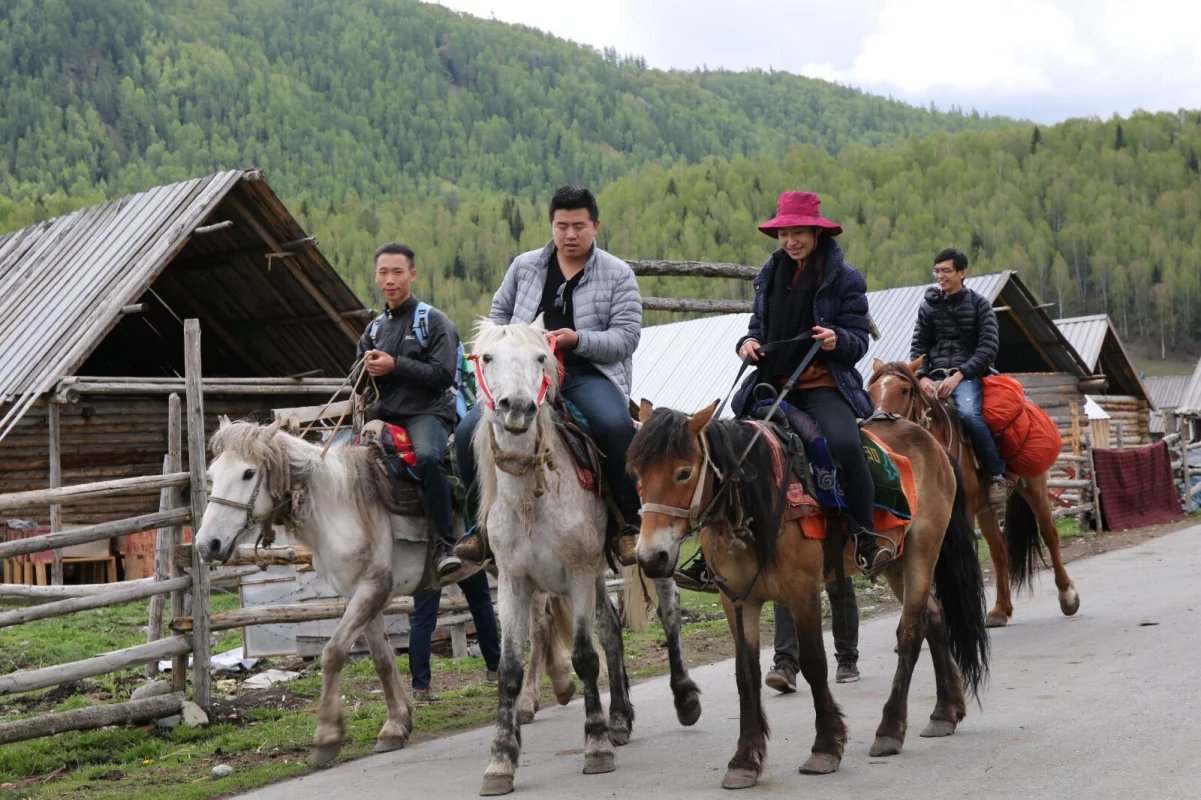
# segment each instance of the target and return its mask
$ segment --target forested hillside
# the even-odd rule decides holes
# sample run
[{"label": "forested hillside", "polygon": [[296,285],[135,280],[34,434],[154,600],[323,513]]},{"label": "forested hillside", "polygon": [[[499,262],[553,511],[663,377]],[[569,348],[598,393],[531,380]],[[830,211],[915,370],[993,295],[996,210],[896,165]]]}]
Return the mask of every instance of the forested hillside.
[{"label": "forested hillside", "polygon": [[[591,50],[528,29],[473,18],[407,0],[9,0],[0,12],[0,232],[113,196],[225,168],[259,166],[361,297],[371,298],[370,253],[381,239],[406,239],[418,249],[422,294],[447,309],[461,325],[484,308],[511,256],[546,240],[545,203],[559,182],[587,183],[601,194],[604,246],[630,258],[672,257],[759,263],[771,246],[752,224],[767,215],[779,190],[801,186],[822,192],[828,213],[844,223],[846,250],[876,288],[925,279],[930,253],[946,243],[967,249],[980,269],[1018,268],[1059,314],[1109,311],[1130,334],[1185,348],[1201,335],[1198,301],[1199,115],[1194,113],[1066,123],[1042,129],[1005,120],[915,108],[838,86],[782,73],[649,70],[639,58]],[[719,296],[747,291],[724,283],[679,281],[648,290]]]}]

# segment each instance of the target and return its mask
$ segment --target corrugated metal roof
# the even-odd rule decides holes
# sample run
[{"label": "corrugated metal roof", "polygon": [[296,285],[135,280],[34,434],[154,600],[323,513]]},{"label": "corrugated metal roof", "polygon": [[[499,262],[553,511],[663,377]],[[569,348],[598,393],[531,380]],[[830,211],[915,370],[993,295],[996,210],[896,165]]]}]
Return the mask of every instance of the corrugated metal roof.
[{"label": "corrugated metal roof", "polygon": [[1107,314],[1100,314],[1054,320],[1056,325],[1076,350],[1090,370],[1096,371],[1106,336],[1110,329],[1110,322]]},{"label": "corrugated metal roof", "polygon": [[[634,359],[633,399],[650,398],[654,403],[690,412],[698,410],[727,392],[740,365],[734,350],[735,341],[746,333],[750,314],[731,314],[644,328]],[[1015,363],[1012,371],[1036,371],[1052,368],[1082,376],[1090,372],[1044,312],[1034,307],[1031,297],[1012,270],[967,278],[967,286],[995,304],[1001,299],[1022,318],[1026,329],[1036,336],[1052,362],[1037,369]],[[866,381],[870,377],[873,357],[885,361],[908,360],[912,335],[922,297],[929,284],[868,292],[869,310],[882,338],[870,340],[868,350],[857,366]]]},{"label": "corrugated metal roof", "polygon": [[[205,342],[207,373],[219,354],[246,375],[285,375],[319,367],[331,376],[345,374],[363,322],[349,319],[362,305],[316,248],[305,244],[304,233],[257,171],[232,170],[177,183],[79,210],[0,237],[0,408],[0,440],[38,397],[83,366],[100,369],[130,361],[130,350],[159,347],[182,359],[181,331],[162,332],[164,320],[181,327],[182,317],[196,316],[211,335]],[[121,308],[147,299],[154,302],[137,329],[122,324]],[[236,220],[233,227],[193,237],[193,232],[208,221]],[[262,257],[287,243],[293,247],[274,269]],[[174,267],[162,281],[158,280],[170,263]]]},{"label": "corrugated metal roof", "polygon": [[1199,361],[1180,399],[1177,412],[1184,415],[1195,416],[1201,415],[1201,361]]},{"label": "corrugated metal roof", "polygon": [[1188,375],[1171,375],[1163,376],[1146,377],[1143,381],[1156,408],[1163,409],[1170,409],[1179,407],[1192,376]]}]

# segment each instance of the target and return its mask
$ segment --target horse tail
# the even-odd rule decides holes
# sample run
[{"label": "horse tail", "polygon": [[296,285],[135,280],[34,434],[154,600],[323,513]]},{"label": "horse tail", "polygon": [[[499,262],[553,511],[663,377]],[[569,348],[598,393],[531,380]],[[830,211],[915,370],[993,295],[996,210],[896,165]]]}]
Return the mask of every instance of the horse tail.
[{"label": "horse tail", "polygon": [[1038,522],[1033,510],[1025,498],[1019,492],[1015,491],[1010,494],[1006,504],[1004,533],[1007,545],[1011,588],[1016,592],[1032,588],[1034,575],[1040,562],[1045,561],[1038,529]]},{"label": "horse tail", "polygon": [[978,698],[978,693],[988,674],[989,642],[985,621],[985,596],[975,536],[968,512],[962,473],[958,465],[952,460],[956,486],[952,513],[935,568],[934,589],[943,609],[949,649],[960,670],[968,690]]}]

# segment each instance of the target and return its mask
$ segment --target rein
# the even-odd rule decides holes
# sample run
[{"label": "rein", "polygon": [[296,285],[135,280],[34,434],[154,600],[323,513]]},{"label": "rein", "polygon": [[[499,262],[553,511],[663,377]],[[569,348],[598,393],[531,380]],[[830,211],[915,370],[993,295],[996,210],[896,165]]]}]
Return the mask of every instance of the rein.
[{"label": "rein", "polygon": [[904,418],[921,425],[924,429],[931,430],[934,423],[932,415],[937,412],[947,432],[947,440],[943,446],[950,452],[958,449],[956,461],[962,462],[964,454],[964,444],[962,435],[943,402],[939,401],[931,403],[922,395],[916,378],[907,370],[890,364],[883,367],[869,380],[869,386],[887,376],[895,376],[905,381],[910,387],[910,396]]}]

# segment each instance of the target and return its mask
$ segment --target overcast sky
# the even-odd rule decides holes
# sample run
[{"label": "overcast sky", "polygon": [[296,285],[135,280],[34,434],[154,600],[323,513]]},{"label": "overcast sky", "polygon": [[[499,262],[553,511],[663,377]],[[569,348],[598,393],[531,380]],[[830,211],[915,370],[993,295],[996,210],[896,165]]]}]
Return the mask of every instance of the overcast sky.
[{"label": "overcast sky", "polygon": [[1171,111],[1201,108],[1201,2],[1194,0],[795,0],[594,0],[437,0],[440,4],[481,17],[529,25],[596,48],[613,47],[623,55],[640,55],[654,68],[773,69],[830,80],[915,104],[1020,117],[1048,124],[1072,117],[1127,116],[1132,110]]}]

